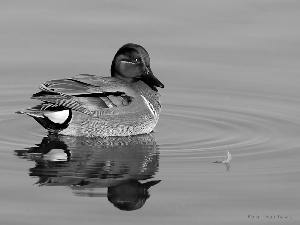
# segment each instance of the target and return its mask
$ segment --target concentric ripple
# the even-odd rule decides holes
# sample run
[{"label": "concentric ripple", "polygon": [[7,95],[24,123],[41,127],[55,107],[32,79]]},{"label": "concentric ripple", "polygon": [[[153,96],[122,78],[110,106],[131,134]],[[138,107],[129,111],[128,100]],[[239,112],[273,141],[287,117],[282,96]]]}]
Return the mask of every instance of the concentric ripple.
[{"label": "concentric ripple", "polygon": [[[161,153],[168,157],[189,158],[200,158],[213,157],[228,149],[233,152],[236,156],[259,155],[268,153],[293,149],[299,147],[298,135],[300,130],[299,110],[297,106],[300,102],[296,99],[286,99],[277,96],[257,95],[247,93],[216,92],[189,90],[182,90],[176,97],[176,102],[173,98],[165,105],[159,126],[158,143],[160,143]],[[170,96],[175,95],[175,91],[168,93]]]}]

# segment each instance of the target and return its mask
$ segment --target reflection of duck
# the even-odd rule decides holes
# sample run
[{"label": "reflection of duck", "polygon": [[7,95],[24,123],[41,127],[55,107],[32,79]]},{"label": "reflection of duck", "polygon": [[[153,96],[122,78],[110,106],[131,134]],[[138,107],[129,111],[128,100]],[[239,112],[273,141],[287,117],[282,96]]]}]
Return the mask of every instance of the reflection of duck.
[{"label": "reflection of duck", "polygon": [[111,69],[111,77],[101,77],[93,75],[82,74],[72,78],[48,81],[41,85],[41,92],[33,95],[32,98],[42,100],[43,104],[18,112],[31,116],[45,128],[51,132],[75,136],[124,136],[142,134],[151,132],[157,124],[161,107],[159,94],[156,87],[165,87],[153,74],[150,67],[150,58],[147,51],[141,46],[134,44],[126,44],[119,49],[112,62]]},{"label": "reflection of duck", "polygon": [[[141,135],[126,137],[113,137],[99,138],[75,137],[60,135],[50,135],[43,138],[42,142],[35,147],[31,147],[25,150],[15,150],[16,154],[21,158],[29,159],[36,162],[36,166],[30,169],[29,175],[35,177],[40,177],[37,183],[41,186],[69,186],[77,196],[107,196],[110,202],[120,209],[129,210],[137,209],[141,207],[149,196],[148,189],[160,181],[145,181],[154,177],[158,169],[159,153],[154,137],[151,135]],[[108,188],[108,194],[103,194],[102,188]]]},{"label": "reflection of duck", "polygon": [[114,206],[122,210],[129,211],[136,210],[140,208],[144,205],[146,200],[150,197],[148,190],[151,187],[155,185],[161,181],[150,181],[145,183],[141,183],[135,180],[130,180],[128,181],[123,183],[119,185],[110,187],[108,189],[108,199],[112,204],[113,202]]}]

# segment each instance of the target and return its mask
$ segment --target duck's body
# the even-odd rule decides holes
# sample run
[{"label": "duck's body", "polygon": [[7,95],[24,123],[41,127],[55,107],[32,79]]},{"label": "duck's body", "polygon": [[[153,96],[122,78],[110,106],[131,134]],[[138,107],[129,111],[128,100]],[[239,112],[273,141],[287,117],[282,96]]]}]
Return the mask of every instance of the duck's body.
[{"label": "duck's body", "polygon": [[111,71],[112,77],[102,77],[86,74],[82,74],[72,78],[48,81],[41,85],[41,92],[33,95],[32,98],[42,100],[42,104],[20,112],[31,116],[49,131],[65,135],[80,136],[125,136],[142,134],[151,132],[158,122],[159,114],[161,110],[160,97],[156,87],[163,87],[162,83],[154,77],[150,68],[150,61],[148,53],[141,46],[133,44],[128,44],[121,47],[115,56],[112,64]]}]

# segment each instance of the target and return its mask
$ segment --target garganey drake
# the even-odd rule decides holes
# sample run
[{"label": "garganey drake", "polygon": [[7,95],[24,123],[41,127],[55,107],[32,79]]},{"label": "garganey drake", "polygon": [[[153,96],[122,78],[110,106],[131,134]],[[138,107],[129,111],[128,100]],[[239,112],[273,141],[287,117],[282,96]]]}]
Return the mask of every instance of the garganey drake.
[{"label": "garganey drake", "polygon": [[157,87],[164,88],[164,86],[153,74],[150,67],[150,58],[148,52],[140,45],[129,43],[121,47],[117,52],[112,62],[111,69],[111,77],[102,77],[94,75],[85,74],[81,74],[72,78],[53,80],[44,83],[38,88],[42,91],[32,95],[32,99],[37,99],[43,102],[36,106],[23,111],[19,111],[16,113],[26,114],[32,117],[51,133],[55,133],[74,136],[98,136],[102,137],[111,136],[126,136],[142,134],[151,132],[157,124],[161,108],[160,99],[161,95],[158,92]]}]

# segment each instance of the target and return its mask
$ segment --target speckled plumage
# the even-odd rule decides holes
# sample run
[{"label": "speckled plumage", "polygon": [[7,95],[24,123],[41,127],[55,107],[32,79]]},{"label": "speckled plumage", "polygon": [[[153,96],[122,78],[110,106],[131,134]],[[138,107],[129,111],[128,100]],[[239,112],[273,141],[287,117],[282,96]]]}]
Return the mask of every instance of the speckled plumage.
[{"label": "speckled plumage", "polygon": [[[155,87],[165,87],[153,74],[150,68],[150,59],[146,50],[141,46],[134,44],[126,44],[117,52],[112,63],[111,70],[111,77],[102,77],[94,75],[84,74],[79,75],[72,78],[65,79],[53,80],[46,82],[40,86],[41,92],[33,95],[32,98],[41,100],[43,104],[19,112],[31,116],[49,131],[65,135],[78,136],[126,136],[142,134],[151,132],[157,124],[161,110],[160,95]],[[68,117],[63,118],[64,123],[53,123],[48,115],[52,112],[59,112],[67,109],[69,112]],[[61,117],[58,121],[62,121]]]}]

